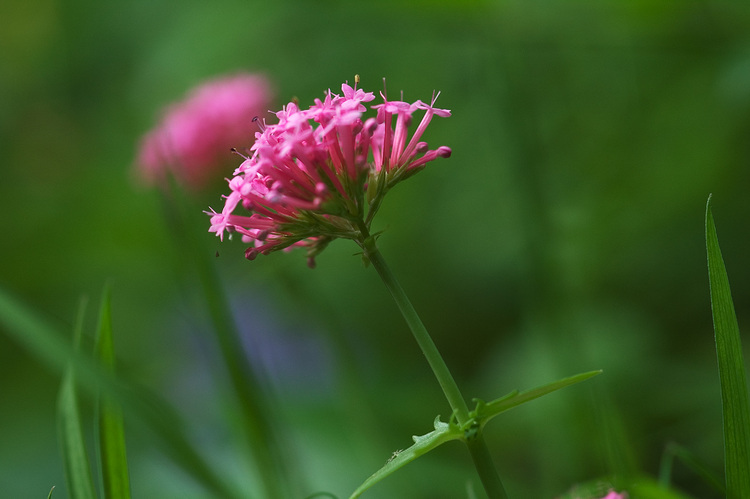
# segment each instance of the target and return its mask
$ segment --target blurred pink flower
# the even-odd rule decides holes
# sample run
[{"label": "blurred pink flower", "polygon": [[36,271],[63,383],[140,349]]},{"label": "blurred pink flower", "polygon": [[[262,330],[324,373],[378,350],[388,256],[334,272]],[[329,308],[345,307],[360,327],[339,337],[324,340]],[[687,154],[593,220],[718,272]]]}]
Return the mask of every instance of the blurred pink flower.
[{"label": "blurred pink flower", "polygon": [[[365,118],[366,104],[375,99],[374,94],[343,83],[341,96],[329,90],[322,101],[317,99],[309,109],[302,110],[293,101],[276,113],[279,123],[267,125],[256,136],[251,155],[238,167],[229,183],[230,192],[221,213],[211,211],[211,231],[223,239],[224,232],[238,232],[244,241],[253,245],[244,254],[252,261],[257,255],[295,246],[306,246],[311,267],[315,256],[334,238],[348,238],[359,242],[363,233],[369,232],[369,226],[386,192],[396,184],[424,168],[427,163],[439,157],[450,157],[451,149],[445,146],[432,150],[420,139],[433,116],[450,117],[450,111],[434,108],[435,96],[429,105],[419,100],[413,103],[389,101],[371,107],[377,116]],[[416,111],[424,112],[421,122],[410,136],[408,130]],[[249,211],[247,215],[233,214],[238,205]]]},{"label": "blurred pink flower", "polygon": [[272,96],[271,84],[263,75],[244,73],[210,80],[192,90],[183,101],[173,104],[166,110],[160,123],[145,135],[141,143],[136,163],[140,177],[150,184],[162,183],[169,173],[189,187],[195,189],[201,188],[213,178],[225,175],[218,170],[229,165],[233,157],[231,148],[246,150],[252,145],[258,125],[252,121],[257,117],[262,120],[267,116]]},{"label": "blurred pink flower", "polygon": [[615,491],[611,484],[604,482],[591,482],[581,486],[575,486],[567,493],[559,497],[562,497],[570,499],[628,499],[627,491],[619,493]]}]

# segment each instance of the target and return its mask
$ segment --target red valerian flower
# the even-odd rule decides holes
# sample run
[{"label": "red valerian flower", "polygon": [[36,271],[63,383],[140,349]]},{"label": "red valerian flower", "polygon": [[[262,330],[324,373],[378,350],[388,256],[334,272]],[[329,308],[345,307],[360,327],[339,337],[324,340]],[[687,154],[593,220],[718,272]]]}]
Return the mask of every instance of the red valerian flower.
[{"label": "red valerian flower", "polygon": [[[277,250],[299,246],[308,247],[308,263],[313,266],[315,257],[334,238],[347,238],[360,242],[364,234],[369,234],[369,228],[386,192],[399,182],[419,171],[429,162],[439,157],[449,158],[452,149],[444,146],[431,150],[421,138],[433,116],[449,117],[450,111],[434,107],[436,95],[430,103],[389,101],[381,93],[384,103],[371,106],[377,116],[365,118],[366,104],[375,99],[375,95],[344,83],[341,96],[328,91],[323,100],[316,99],[313,105],[304,110],[292,101],[276,114],[278,124],[262,124],[250,152],[229,181],[230,193],[221,212],[211,211],[211,231],[223,239],[225,233],[239,233],[244,241],[253,245],[244,253],[248,259]],[[424,116],[410,138],[409,131],[413,115],[424,110]],[[234,214],[240,204],[249,214]]]},{"label": "red valerian flower", "polygon": [[266,77],[260,74],[242,73],[210,80],[192,90],[184,100],[169,106],[160,123],[143,137],[136,162],[140,177],[150,184],[162,183],[169,174],[192,189],[200,189],[232,161],[231,147],[251,146],[255,128],[254,118],[267,115],[272,97],[271,85]]}]

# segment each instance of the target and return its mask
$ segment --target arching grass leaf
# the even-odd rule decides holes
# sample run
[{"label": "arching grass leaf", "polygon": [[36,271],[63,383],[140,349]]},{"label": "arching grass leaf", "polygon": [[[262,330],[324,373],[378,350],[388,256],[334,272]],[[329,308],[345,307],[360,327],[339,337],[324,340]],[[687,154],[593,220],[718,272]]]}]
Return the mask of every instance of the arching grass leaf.
[{"label": "arching grass leaf", "polygon": [[736,316],[727,274],[719,244],[711,208],[711,197],[709,196],[706,209],[706,240],[711,302],[721,389],[724,434],[726,494],[728,498],[743,498],[750,497],[750,408],[739,328]]},{"label": "arching grass leaf", "polygon": [[[81,421],[77,392],[76,381],[73,366],[69,365],[65,371],[58,398],[58,424],[67,486],[69,496],[84,499],[96,499],[95,491]],[[79,310],[74,332],[74,345],[78,348],[82,334],[82,325],[85,308],[85,304],[82,300]]]},{"label": "arching grass leaf", "polygon": [[[99,454],[101,465],[102,482],[105,499],[131,499],[125,439],[124,424],[122,412],[118,403],[105,393],[100,395],[98,407],[98,422]],[[115,357],[113,339],[111,315],[111,296],[108,289],[105,289],[102,298],[96,341],[96,356],[104,367],[114,372]]]}]

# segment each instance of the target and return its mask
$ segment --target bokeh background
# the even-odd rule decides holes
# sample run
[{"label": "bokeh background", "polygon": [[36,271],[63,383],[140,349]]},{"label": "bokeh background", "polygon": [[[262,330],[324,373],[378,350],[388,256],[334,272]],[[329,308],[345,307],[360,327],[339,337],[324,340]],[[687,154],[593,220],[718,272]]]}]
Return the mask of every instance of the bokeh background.
[{"label": "bokeh background", "polygon": [[[304,105],[360,73],[365,90],[403,91],[407,100],[428,99],[434,90],[443,91],[437,105],[453,110],[452,118],[434,120],[426,138],[433,145],[449,145],[454,152],[390,193],[376,223],[383,252],[412,299],[468,397],[493,398],[579,372],[602,368],[602,376],[504,414],[486,428],[490,446],[511,497],[555,497],[576,484],[612,473],[624,464],[655,477],[668,442],[681,444],[715,473],[722,472],[721,414],[704,249],[704,210],[710,192],[741,327],[750,323],[750,240],[750,8],[742,1],[512,1],[232,2],[9,0],[0,5],[0,195],[3,201],[0,285],[68,332],[81,296],[91,296],[90,326],[104,282],[112,285],[115,339],[122,371],[170,400],[179,409],[197,444],[229,478],[253,491],[250,465],[235,437],[235,410],[189,267],[181,262],[178,229],[202,233],[231,299],[254,363],[268,373],[277,400],[274,410],[295,460],[300,497],[324,490],[343,498],[415,435],[428,432],[435,415],[450,412],[418,349],[373,269],[363,267],[352,242],[336,241],[309,271],[303,253],[277,254],[246,262],[241,242],[218,244],[200,210],[219,205],[223,184],[195,196],[195,226],[185,229],[166,222],[158,193],[135,182],[132,166],[139,137],[155,124],[161,109],[204,79],[238,71],[262,71],[276,83],[279,107],[294,96]],[[56,485],[54,497],[67,497],[55,426],[55,404],[61,373],[0,333],[0,490],[4,497],[43,497]],[[385,480],[365,497],[466,498],[475,474],[464,447],[449,443]],[[208,493],[167,459],[147,435],[134,427],[127,433],[135,497],[209,497]],[[673,475],[676,486],[695,497],[720,497],[697,474],[678,462]]]}]

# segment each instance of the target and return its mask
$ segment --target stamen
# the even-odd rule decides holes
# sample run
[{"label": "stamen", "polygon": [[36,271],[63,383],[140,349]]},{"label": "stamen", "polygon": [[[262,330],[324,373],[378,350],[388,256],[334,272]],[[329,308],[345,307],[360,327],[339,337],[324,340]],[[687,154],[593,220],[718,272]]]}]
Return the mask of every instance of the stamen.
[{"label": "stamen", "polygon": [[256,124],[258,128],[261,133],[265,132],[266,127],[264,121],[260,120],[259,116],[256,116],[252,118],[252,122]]},{"label": "stamen", "polygon": [[249,157],[245,155],[240,152],[234,147],[233,147],[229,150],[233,153],[238,155],[244,159],[246,160],[250,159]]},{"label": "stamen", "polygon": [[436,95],[435,90],[433,90],[433,93],[431,103],[431,107],[434,107],[434,104],[439,96],[441,92],[439,91],[438,90]]}]

